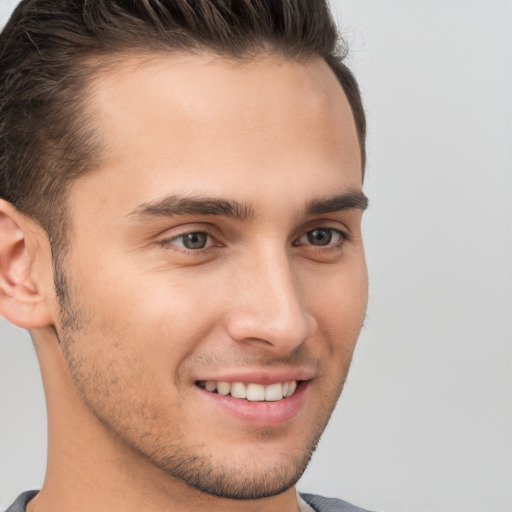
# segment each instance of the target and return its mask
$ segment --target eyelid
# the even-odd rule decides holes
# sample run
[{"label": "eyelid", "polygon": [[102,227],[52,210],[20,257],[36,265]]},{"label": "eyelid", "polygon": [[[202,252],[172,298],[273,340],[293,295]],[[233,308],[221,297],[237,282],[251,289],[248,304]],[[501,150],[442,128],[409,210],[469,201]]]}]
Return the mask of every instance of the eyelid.
[{"label": "eyelid", "polygon": [[[168,242],[178,246],[184,249],[191,250],[195,252],[201,250],[206,249],[210,247],[213,241],[213,237],[207,233],[203,232],[196,232],[191,232],[178,235],[170,239]],[[192,249],[186,246],[186,241],[187,235],[204,235],[206,239],[204,247],[200,247]]]},{"label": "eyelid", "polygon": [[[172,228],[162,232],[170,234],[159,237],[158,244],[182,253],[199,254],[223,245],[222,236],[216,229],[205,223],[206,224],[184,225]],[[349,230],[338,225],[334,227],[330,219],[311,221],[297,233],[293,238],[292,246],[304,246],[312,247],[316,250],[329,250],[344,245],[344,242],[350,240]],[[323,229],[331,231],[339,235],[340,239],[333,243],[331,242],[324,246],[320,245],[316,246],[310,243],[301,243],[300,238],[317,229]],[[203,233],[208,236],[211,241],[206,247],[198,249],[189,249],[183,246],[173,243],[174,240],[192,233]]]},{"label": "eyelid", "polygon": [[351,239],[350,229],[344,225],[342,225],[339,221],[331,219],[317,219],[307,223],[297,230],[296,234],[294,235],[293,240],[297,241],[305,235],[310,232],[320,229],[330,230],[337,233],[345,240]]},{"label": "eyelid", "polygon": [[[341,229],[327,226],[319,226],[305,231],[298,237],[296,239],[295,245],[300,246],[307,246],[315,248],[317,250],[325,250],[334,248],[343,244],[348,239],[348,235],[343,231]],[[325,245],[315,245],[311,243],[301,242],[301,239],[305,237],[310,233],[317,230],[323,230],[328,231],[339,236],[339,239],[334,241],[335,242],[330,241]]]},{"label": "eyelid", "polygon": [[[179,228],[172,229],[175,232],[163,237],[158,240],[159,245],[184,253],[193,254],[199,254],[215,247],[215,242],[220,245],[219,236],[215,233],[213,229],[210,229],[204,225],[199,226],[193,226],[185,227],[178,231]],[[183,246],[173,243],[173,241],[192,233],[201,233],[207,235],[213,243],[203,248],[197,249],[189,249]]]}]

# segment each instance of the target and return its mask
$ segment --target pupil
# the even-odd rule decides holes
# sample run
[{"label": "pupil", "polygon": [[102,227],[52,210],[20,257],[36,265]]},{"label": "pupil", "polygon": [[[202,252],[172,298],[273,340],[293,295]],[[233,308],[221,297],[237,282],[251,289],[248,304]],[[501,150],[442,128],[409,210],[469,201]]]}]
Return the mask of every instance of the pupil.
[{"label": "pupil", "polygon": [[186,248],[191,249],[201,249],[205,247],[207,239],[207,235],[204,233],[189,233],[183,236],[183,243]]},{"label": "pupil", "polygon": [[327,229],[316,229],[311,231],[307,234],[308,240],[312,245],[322,246],[326,245],[330,243],[332,238],[332,232]]}]

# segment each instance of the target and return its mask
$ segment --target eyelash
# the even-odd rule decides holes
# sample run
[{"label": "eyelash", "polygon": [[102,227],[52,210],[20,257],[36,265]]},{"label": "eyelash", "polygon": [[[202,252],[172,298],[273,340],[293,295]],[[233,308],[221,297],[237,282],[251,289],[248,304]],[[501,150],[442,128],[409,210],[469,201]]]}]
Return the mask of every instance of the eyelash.
[{"label": "eyelash", "polygon": [[[330,227],[319,226],[312,229],[305,231],[297,240],[293,245],[295,246],[308,245],[319,250],[327,251],[328,250],[335,250],[341,248],[348,239],[348,235],[342,231],[338,229]],[[313,244],[301,243],[300,240],[316,231],[325,231],[330,233],[330,238],[326,244],[327,245],[315,245]],[[339,240],[332,244],[332,239],[333,235],[339,236]]]},{"label": "eyelash", "polygon": [[194,255],[198,255],[210,249],[214,248],[214,246],[196,249],[190,249],[184,246],[180,246],[172,242],[181,238],[182,240],[185,236],[195,234],[202,234],[206,235],[211,240],[215,241],[215,234],[206,229],[202,228],[201,229],[191,230],[183,232],[171,237],[165,239],[160,242],[160,246],[161,245],[168,249],[183,253]]},{"label": "eyelash", "polygon": [[[339,250],[344,246],[345,242],[349,240],[349,236],[344,232],[336,228],[319,226],[305,231],[296,238],[292,245],[295,247],[308,246],[320,251]],[[206,235],[211,241],[215,241],[215,234],[206,229],[202,228],[201,229],[186,231],[165,239],[158,243],[166,248],[179,252],[194,255],[199,255],[211,249],[215,248],[215,244],[208,247],[193,249],[178,245],[174,242],[178,239],[183,239],[186,235],[199,234]],[[339,240],[332,244],[331,240],[324,246],[320,245],[316,246],[312,244],[301,243],[300,240],[315,231],[321,230],[330,232],[331,236],[335,235],[339,235]]]}]

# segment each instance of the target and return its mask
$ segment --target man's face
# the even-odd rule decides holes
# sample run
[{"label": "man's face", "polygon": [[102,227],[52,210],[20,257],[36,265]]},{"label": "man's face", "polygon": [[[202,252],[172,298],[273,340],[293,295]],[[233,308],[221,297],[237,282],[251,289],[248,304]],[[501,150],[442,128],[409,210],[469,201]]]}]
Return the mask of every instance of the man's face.
[{"label": "man's face", "polygon": [[360,229],[362,196],[359,147],[349,105],[334,75],[321,59],[302,64],[275,56],[241,63],[208,56],[156,57],[152,59],[134,58],[95,79],[90,94],[89,107],[105,145],[102,167],[74,183],[70,197],[72,237],[62,269],[66,277],[69,309],[56,326],[74,384],[92,416],[129,451],[142,455],[142,462],[209,494],[247,499],[273,495],[293,485],[303,471],[341,391],[364,316],[367,296],[367,278]]}]

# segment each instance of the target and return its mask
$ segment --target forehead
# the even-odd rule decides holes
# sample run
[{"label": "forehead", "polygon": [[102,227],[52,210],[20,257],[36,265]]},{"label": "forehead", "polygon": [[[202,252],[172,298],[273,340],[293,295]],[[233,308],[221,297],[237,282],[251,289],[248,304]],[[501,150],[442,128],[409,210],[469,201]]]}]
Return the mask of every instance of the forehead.
[{"label": "forehead", "polygon": [[[331,171],[345,180],[347,188],[359,188],[361,180],[360,155],[355,126],[348,102],[335,76],[323,59],[318,58],[300,62],[275,55],[262,55],[246,61],[236,61],[209,54],[195,55],[174,55],[128,56],[115,66],[98,74],[93,80],[88,91],[87,109],[94,120],[104,144],[102,166],[95,174],[119,189],[119,183],[130,184],[134,200],[152,199],[158,187],[169,185],[179,192],[188,192],[206,183],[210,189],[217,183],[222,194],[255,194],[257,180],[271,180],[277,190],[285,186],[292,193],[295,170],[307,171],[311,176],[311,185],[325,171]],[[249,175],[254,186],[246,183]]]}]

